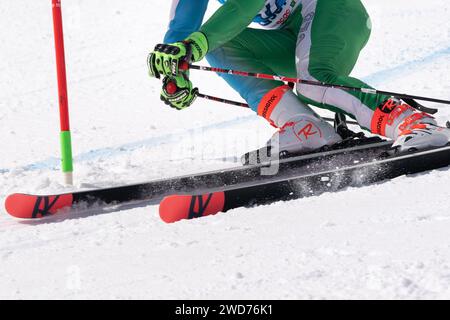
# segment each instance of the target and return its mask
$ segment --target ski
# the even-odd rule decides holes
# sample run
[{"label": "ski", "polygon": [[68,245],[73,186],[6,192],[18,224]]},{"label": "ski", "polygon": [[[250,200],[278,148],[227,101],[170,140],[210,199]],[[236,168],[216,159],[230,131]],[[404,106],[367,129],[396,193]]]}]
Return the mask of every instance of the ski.
[{"label": "ski", "polygon": [[[376,155],[391,148],[392,142],[388,141],[367,139],[353,147],[343,148],[284,159],[274,160],[269,159],[264,162],[252,165],[242,166],[226,169],[151,181],[142,183],[67,193],[48,195],[41,195],[17,193],[7,196],[5,203],[5,209],[13,217],[25,219],[36,219],[56,214],[62,209],[75,207],[82,202],[84,206],[104,206],[133,201],[147,200],[151,203],[157,203],[165,197],[172,194],[187,193],[199,193],[203,190],[206,192],[215,188],[222,188],[236,186],[243,182],[250,183],[261,183],[271,181],[276,177],[284,179],[295,174],[300,167],[316,168],[324,161],[339,163],[349,157],[355,159],[372,159]],[[277,169],[274,175],[273,169]]]},{"label": "ski", "polygon": [[208,193],[200,193],[193,195],[172,195],[165,197],[160,204],[159,211],[161,219],[167,223],[171,223],[186,219],[192,219],[224,212],[235,208],[266,204],[283,200],[288,200],[317,195],[326,192],[338,191],[350,186],[362,186],[408,174],[412,174],[445,167],[450,165],[450,147],[439,148],[402,155],[395,155],[375,160],[368,158],[361,161],[354,161],[350,158],[347,163],[337,167],[332,163],[320,160],[321,166],[309,169],[304,167],[300,168],[297,173],[287,177],[277,177],[271,181],[243,183],[239,186],[215,190]]}]

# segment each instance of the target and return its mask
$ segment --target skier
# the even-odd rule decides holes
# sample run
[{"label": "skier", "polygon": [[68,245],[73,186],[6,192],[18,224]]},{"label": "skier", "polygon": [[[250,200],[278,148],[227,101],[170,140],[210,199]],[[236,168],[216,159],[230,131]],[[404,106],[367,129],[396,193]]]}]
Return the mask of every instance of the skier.
[{"label": "skier", "polygon": [[[259,73],[273,73],[291,77],[362,88],[372,88],[363,82],[350,76],[360,53],[370,37],[371,25],[369,16],[360,0],[218,0],[223,4],[209,20],[202,24],[209,0],[173,0],[170,24],[163,43],[159,44],[148,57],[149,74],[157,78],[164,76],[161,98],[167,104],[177,109],[183,109],[192,105],[198,91],[189,80],[189,72],[180,68],[181,61],[196,62],[206,57],[213,67],[242,70]],[[362,128],[394,140],[394,146],[401,152],[410,150],[444,146],[450,142],[450,130],[439,126],[431,115],[417,110],[397,99],[387,96],[300,84],[296,88],[296,93],[288,86],[281,82],[254,78],[245,78],[226,74],[222,76],[247,102],[254,111],[279,129],[268,143],[281,151],[304,153],[335,144],[342,139],[330,124],[319,117],[307,104],[346,114],[355,119]],[[248,28],[251,22],[259,23],[264,29]]]}]

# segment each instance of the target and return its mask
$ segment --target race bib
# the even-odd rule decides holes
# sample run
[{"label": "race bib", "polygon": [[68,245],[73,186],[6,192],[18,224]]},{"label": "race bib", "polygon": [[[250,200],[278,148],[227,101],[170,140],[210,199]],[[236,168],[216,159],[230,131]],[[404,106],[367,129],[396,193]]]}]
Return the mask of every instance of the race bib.
[{"label": "race bib", "polygon": [[[266,28],[271,29],[276,29],[283,25],[288,19],[292,13],[297,7],[301,2],[301,0],[267,0],[263,8],[255,18],[253,22],[257,23]],[[227,1],[225,0],[219,0],[219,2],[224,3]],[[242,0],[245,1],[250,1],[248,0]]]}]

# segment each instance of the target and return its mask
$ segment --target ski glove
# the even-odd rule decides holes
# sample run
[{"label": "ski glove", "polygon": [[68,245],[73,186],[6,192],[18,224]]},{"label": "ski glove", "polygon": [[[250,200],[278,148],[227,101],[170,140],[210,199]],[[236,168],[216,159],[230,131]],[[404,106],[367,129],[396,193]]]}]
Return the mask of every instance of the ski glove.
[{"label": "ski glove", "polygon": [[163,86],[161,94],[161,100],[171,107],[176,109],[181,110],[190,106],[194,101],[196,97],[198,92],[198,88],[192,88],[192,82],[188,78],[187,74],[181,74],[176,77],[168,76],[164,78],[163,82]]},{"label": "ski glove", "polygon": [[149,70],[149,74],[151,77],[155,77],[159,79],[161,75],[166,76],[171,76],[175,77],[185,70],[180,68],[180,64],[183,62],[187,62],[187,63],[200,61],[207,54],[208,48],[208,42],[205,35],[200,32],[194,32],[187,38],[184,41],[171,44],[157,44],[154,51],[149,54],[147,61]]}]

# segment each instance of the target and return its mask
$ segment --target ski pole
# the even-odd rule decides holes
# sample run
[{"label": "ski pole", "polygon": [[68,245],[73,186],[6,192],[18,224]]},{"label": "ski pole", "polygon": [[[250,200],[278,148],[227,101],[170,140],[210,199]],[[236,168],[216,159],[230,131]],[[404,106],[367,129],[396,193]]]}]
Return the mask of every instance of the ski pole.
[{"label": "ski pole", "polygon": [[[246,108],[250,108],[251,107],[247,104],[240,102],[238,102],[221,98],[203,94],[201,93],[197,93],[197,96],[204,99],[223,103],[227,104]],[[325,117],[320,117],[323,119],[330,122],[334,122],[335,120],[336,119]],[[359,124],[355,121],[349,120],[345,121],[349,124],[352,124],[357,125]]]},{"label": "ski pole", "polygon": [[[185,63],[181,65],[181,69],[190,69],[220,73],[223,73],[247,77],[253,77],[263,79],[280,81],[324,87],[369,94],[375,94],[386,95],[406,100],[410,99],[446,104],[450,105],[450,100],[445,100],[399,93],[368,88],[361,88],[342,85],[332,84],[316,81],[273,75],[258,73],[238,71],[229,69],[216,68],[210,67],[193,65]],[[417,103],[416,108],[422,111],[433,114],[438,111],[435,109],[425,107]]]}]

